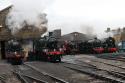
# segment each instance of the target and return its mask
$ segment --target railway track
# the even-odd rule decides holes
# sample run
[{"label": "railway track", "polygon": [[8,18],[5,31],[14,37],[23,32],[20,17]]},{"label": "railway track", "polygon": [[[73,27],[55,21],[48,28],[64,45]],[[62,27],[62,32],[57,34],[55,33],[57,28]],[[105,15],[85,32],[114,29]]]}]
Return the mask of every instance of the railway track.
[{"label": "railway track", "polygon": [[[91,62],[104,64],[110,66],[124,70],[125,70],[125,67],[120,66],[106,62],[99,60],[89,58],[85,57],[84,58],[79,58],[75,61],[83,62],[87,64],[89,64],[95,66],[97,66],[88,62],[82,61],[84,60],[85,60],[85,59],[90,61]],[[84,59],[82,60],[80,59]],[[114,58],[114,60],[115,60],[115,59]]]},{"label": "railway track", "polygon": [[86,63],[79,60],[74,60],[78,62],[73,62],[65,61],[60,63],[64,63],[76,65],[84,67],[94,68],[98,68],[96,66],[89,64]]},{"label": "railway track", "polygon": [[[92,63],[87,62],[79,60],[75,60],[77,61],[85,63],[98,67],[98,66],[95,65],[95,63],[98,64],[109,67],[111,68],[106,68],[102,67],[104,68],[98,68],[106,71],[114,72],[118,73],[122,75],[125,75],[125,67],[120,66],[106,62],[101,61],[97,60],[94,60],[89,58],[85,58],[87,61],[87,59],[91,61]],[[93,65],[93,63],[94,63],[94,64]]]},{"label": "railway track", "polygon": [[125,57],[115,57],[111,58],[105,57],[99,57],[99,58],[111,60],[115,60],[125,62]]},{"label": "railway track", "polygon": [[27,75],[23,75],[17,72],[14,72],[14,74],[16,74],[20,80],[24,83],[49,83],[43,80],[38,79],[34,77]]},{"label": "railway track", "polygon": [[29,64],[33,66],[38,68],[39,70],[43,70],[49,73],[50,73],[55,76],[65,80],[69,82],[70,83],[108,83],[103,80],[97,79],[86,74],[81,73],[70,69],[63,66],[64,65],[61,65],[65,63],[54,63],[40,62],[35,62],[33,63],[27,63],[25,64]]},{"label": "railway track", "polygon": [[2,83],[6,83],[6,80],[5,82],[6,78],[2,76],[0,76],[0,80]]},{"label": "railway track", "polygon": [[18,66],[15,67],[13,72],[25,83],[68,83],[68,82],[64,80],[57,77],[51,75],[45,72],[41,71],[38,69],[30,65],[26,64]]},{"label": "railway track", "polygon": [[90,67],[92,68],[86,66],[85,68],[85,66],[81,66],[78,64],[79,65],[75,64],[75,65],[71,63],[70,64],[68,63],[62,63],[63,66],[70,69],[83,73],[87,74],[98,79],[105,80],[109,81],[107,82],[116,83],[125,83],[125,75],[122,74],[118,72],[113,71],[109,71],[101,69],[100,69],[93,67],[94,68]]},{"label": "railway track", "polygon": [[[78,65],[84,67],[87,67],[95,69],[103,70],[109,72],[108,70],[102,68],[98,68],[96,65],[89,63],[79,60],[75,60],[76,62],[75,63],[67,62],[62,62],[64,63]],[[103,62],[99,62],[100,63],[101,63],[111,66],[115,67],[120,68],[123,70],[125,70],[125,68],[123,67],[118,66],[110,64]],[[120,72],[116,70],[115,71],[111,70],[111,72],[119,73],[120,74],[125,75],[125,73],[124,72]],[[93,60],[96,62],[97,62],[99,61],[97,61]],[[87,66],[85,66],[85,65],[86,65]]]},{"label": "railway track", "polygon": [[106,64],[104,65],[112,67],[119,69],[120,69],[124,71],[111,70],[110,71],[106,69],[100,68],[99,68],[94,64],[92,64],[88,62],[80,60],[78,60],[83,58],[79,58],[77,59],[76,59],[72,61],[67,61],[63,62],[65,67],[68,68],[72,69],[73,70],[79,71],[79,72],[88,74],[95,77],[96,78],[98,78],[104,80],[106,79],[112,83],[112,82],[115,83],[113,82],[121,83],[125,83],[125,72],[122,72],[125,71],[125,68],[120,66],[118,66],[105,62],[100,61],[96,61],[94,58],[94,60],[89,58],[84,58],[84,60],[88,60],[89,61],[90,59],[90,62],[94,62],[104,64],[102,65]]},{"label": "railway track", "polygon": [[122,61],[125,62],[125,54],[123,53],[114,53],[116,54],[112,53],[107,53],[109,54],[103,54],[93,55],[99,58],[105,59],[112,60]]}]

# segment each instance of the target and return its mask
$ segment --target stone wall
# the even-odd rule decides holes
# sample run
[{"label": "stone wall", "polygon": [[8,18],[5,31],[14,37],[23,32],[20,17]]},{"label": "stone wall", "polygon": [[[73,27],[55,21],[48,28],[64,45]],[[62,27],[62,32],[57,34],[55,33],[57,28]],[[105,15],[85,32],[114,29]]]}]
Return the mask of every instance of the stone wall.
[{"label": "stone wall", "polygon": [[6,16],[9,12],[9,9],[12,7],[10,6],[6,8],[5,9],[0,11],[0,41],[7,40],[11,37],[11,33],[9,29],[7,28],[5,23],[6,17]]}]

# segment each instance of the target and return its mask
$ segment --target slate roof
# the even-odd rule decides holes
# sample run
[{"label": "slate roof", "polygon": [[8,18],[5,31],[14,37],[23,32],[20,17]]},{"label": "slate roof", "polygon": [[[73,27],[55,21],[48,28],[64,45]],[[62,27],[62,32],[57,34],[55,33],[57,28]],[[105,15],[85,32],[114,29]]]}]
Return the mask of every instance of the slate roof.
[{"label": "slate roof", "polygon": [[66,41],[64,40],[71,41],[85,41],[89,39],[92,39],[92,37],[82,33],[77,32],[73,32],[62,36],[61,39],[61,41]]}]

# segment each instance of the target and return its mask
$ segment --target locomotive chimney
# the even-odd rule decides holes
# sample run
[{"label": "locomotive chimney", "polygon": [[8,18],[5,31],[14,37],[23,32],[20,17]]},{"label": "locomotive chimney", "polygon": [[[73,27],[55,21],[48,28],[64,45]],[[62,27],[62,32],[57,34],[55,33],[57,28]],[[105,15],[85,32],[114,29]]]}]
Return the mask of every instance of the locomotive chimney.
[{"label": "locomotive chimney", "polygon": [[49,37],[53,36],[53,32],[49,32]]}]

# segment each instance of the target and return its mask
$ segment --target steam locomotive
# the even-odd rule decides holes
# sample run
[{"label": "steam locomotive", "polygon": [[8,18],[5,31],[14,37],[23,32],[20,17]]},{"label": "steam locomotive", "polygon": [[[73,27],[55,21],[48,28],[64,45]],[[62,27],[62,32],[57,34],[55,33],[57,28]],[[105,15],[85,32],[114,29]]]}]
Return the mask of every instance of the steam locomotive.
[{"label": "steam locomotive", "polygon": [[18,41],[14,40],[10,40],[12,41],[9,41],[6,47],[6,55],[7,61],[14,65],[19,65],[23,63],[24,54],[23,49]]},{"label": "steam locomotive", "polygon": [[115,41],[114,38],[110,37],[106,38],[102,41],[96,38],[94,39],[79,43],[79,48],[78,48],[81,54],[82,53],[93,53],[91,54],[95,53],[93,54],[97,53],[95,54],[104,53],[112,53],[117,51],[117,49],[115,45]]},{"label": "steam locomotive", "polygon": [[61,62],[61,58],[63,54],[63,52],[59,50],[58,45],[58,40],[57,42],[56,38],[52,37],[44,37],[40,39],[34,41],[34,51],[29,53],[29,56],[31,56],[35,55],[36,60],[39,60],[53,62]]}]

